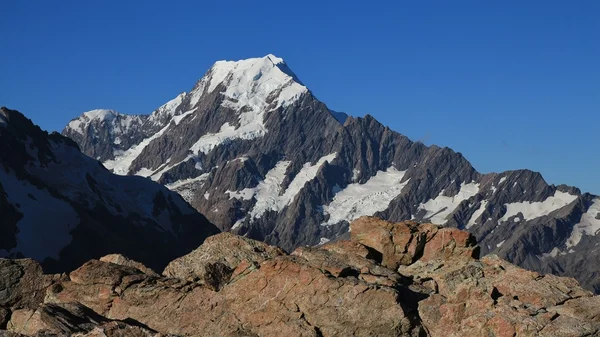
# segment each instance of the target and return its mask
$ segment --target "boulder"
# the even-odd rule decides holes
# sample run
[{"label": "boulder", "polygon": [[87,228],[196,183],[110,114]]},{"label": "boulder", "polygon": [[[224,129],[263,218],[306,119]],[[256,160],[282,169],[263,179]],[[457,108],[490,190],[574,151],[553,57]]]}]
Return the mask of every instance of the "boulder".
[{"label": "boulder", "polygon": [[281,248],[270,246],[262,242],[235,235],[230,233],[221,233],[208,238],[199,248],[184,256],[169,263],[163,272],[163,276],[178,278],[198,282],[209,286],[214,289],[218,289],[223,285],[228,282],[231,276],[240,263],[247,263],[252,265],[256,265],[266,260],[285,254]]},{"label": "boulder", "polygon": [[157,276],[155,277],[161,276],[153,270],[147,267],[141,263],[130,259],[120,254],[110,254],[104,256],[99,259],[100,261],[112,263],[116,264],[135,268],[151,276]]}]

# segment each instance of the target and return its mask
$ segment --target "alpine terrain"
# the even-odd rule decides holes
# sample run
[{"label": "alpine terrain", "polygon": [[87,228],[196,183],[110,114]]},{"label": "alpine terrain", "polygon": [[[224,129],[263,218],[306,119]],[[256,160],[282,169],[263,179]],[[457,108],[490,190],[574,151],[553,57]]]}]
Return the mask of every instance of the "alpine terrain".
[{"label": "alpine terrain", "polygon": [[194,251],[169,263],[161,275],[140,263],[116,253],[89,261],[70,273],[45,275],[38,264],[29,259],[0,259],[0,284],[5,291],[0,292],[0,336],[155,337],[181,336],[268,337],[290,336],[323,337],[349,336],[458,337],[464,336],[517,337],[587,337],[600,335],[600,298],[581,288],[574,279],[540,274],[517,267],[493,255],[478,258],[479,250],[472,235],[452,227],[441,228],[431,224],[418,224],[412,221],[393,223],[374,218],[363,217],[351,223],[351,240],[341,240],[316,247],[300,247],[288,255],[279,248],[229,233],[221,233],[210,237]]},{"label": "alpine terrain", "polygon": [[[179,95],[148,115],[127,115],[111,110],[95,110],[85,113],[68,124],[62,133],[78,143],[83,152],[102,162],[106,168],[117,174],[143,176],[160,183],[176,192],[221,229],[279,246],[289,252],[302,245],[313,246],[348,237],[350,222],[364,215],[374,215],[392,221],[413,220],[466,229],[476,237],[484,254],[494,253],[522,267],[541,272],[576,277],[587,289],[600,291],[599,238],[595,234],[600,228],[600,198],[573,187],[548,185],[539,173],[523,170],[484,174],[477,172],[462,155],[450,149],[414,142],[382,125],[371,116],[356,118],[331,110],[313,95],[281,58],[269,55],[261,58],[216,62],[190,91]],[[141,182],[140,178],[129,177],[122,181]],[[64,145],[62,149],[77,149]]]},{"label": "alpine terrain", "polygon": [[[47,134],[17,111],[0,107],[0,256],[13,258],[26,257],[39,261],[47,272],[71,271],[92,258],[98,258],[109,253],[121,253],[141,261],[154,268],[162,268],[171,260],[189,252],[203,242],[206,237],[218,233],[218,229],[175,193],[158,184],[141,177],[127,177],[115,175],[102,166],[100,162],[81,153],[76,143],[57,133]],[[5,293],[4,281],[7,271],[3,269],[0,284],[0,293]]]}]

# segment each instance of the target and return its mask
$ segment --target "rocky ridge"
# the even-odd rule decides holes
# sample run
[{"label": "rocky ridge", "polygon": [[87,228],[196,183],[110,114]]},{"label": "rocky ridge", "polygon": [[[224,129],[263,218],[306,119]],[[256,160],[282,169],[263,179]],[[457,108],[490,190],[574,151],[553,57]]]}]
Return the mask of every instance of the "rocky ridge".
[{"label": "rocky ridge", "polygon": [[301,247],[288,255],[278,248],[228,233],[212,236],[198,249],[168,265],[161,276],[137,263],[121,256],[112,256],[99,260],[91,260],[70,274],[44,275],[39,265],[31,260],[0,260],[0,317],[0,335],[13,336],[301,336],[594,336],[600,335],[600,298],[581,288],[574,279],[540,274],[521,269],[495,256],[478,257],[479,250],[472,235],[463,231],[410,221],[393,223],[375,218],[363,217],[352,223],[350,239],[312,247]]},{"label": "rocky ridge", "polygon": [[0,257],[18,258],[23,257],[32,258],[40,262],[47,272],[71,271],[90,259],[113,253],[125,254],[154,268],[162,268],[174,258],[187,253],[196,248],[207,237],[220,231],[175,193],[161,185],[140,177],[128,177],[115,175],[103,167],[101,163],[81,153],[76,143],[57,133],[47,134],[19,112],[5,108],[0,108],[0,187]]},{"label": "rocky ridge", "polygon": [[476,171],[461,154],[450,149],[414,142],[382,125],[371,116],[351,117],[331,110],[314,96],[280,57],[268,56],[238,61],[219,61],[190,89],[146,116],[129,116],[124,114],[88,112],[70,122],[62,133],[77,142],[85,153],[99,160],[115,173],[148,177],[179,193],[192,205],[223,231],[231,231],[278,246],[289,252],[300,246],[316,244],[345,237],[350,222],[364,215],[372,215],[395,221],[410,219],[465,229],[476,237],[484,254],[494,253],[522,267],[542,272],[575,277],[588,289],[600,291],[600,250],[595,249],[600,240],[596,233],[600,227],[600,198],[566,185],[548,185],[539,173],[525,170],[483,174]]}]

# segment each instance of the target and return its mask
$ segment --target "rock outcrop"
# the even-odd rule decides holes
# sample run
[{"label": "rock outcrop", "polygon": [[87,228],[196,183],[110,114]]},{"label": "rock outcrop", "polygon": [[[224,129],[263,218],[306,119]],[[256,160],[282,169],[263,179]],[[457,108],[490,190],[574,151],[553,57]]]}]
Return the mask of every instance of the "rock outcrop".
[{"label": "rock outcrop", "polygon": [[90,261],[67,275],[43,275],[38,264],[31,260],[0,260],[1,270],[0,299],[4,314],[1,336],[132,336],[433,336],[600,336],[600,298],[581,288],[574,279],[540,274],[519,268],[493,255],[479,259],[477,246],[471,235],[456,229],[412,222],[393,223],[366,217],[351,223],[351,240],[333,242],[314,247],[301,247],[288,255],[278,248],[225,232],[211,237],[195,251],[170,263],[160,275],[125,257],[114,255]]}]

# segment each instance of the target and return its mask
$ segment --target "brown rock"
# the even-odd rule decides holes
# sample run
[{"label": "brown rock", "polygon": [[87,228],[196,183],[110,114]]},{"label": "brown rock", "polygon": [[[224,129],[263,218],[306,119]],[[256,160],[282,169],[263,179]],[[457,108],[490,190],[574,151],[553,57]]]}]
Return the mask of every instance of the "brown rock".
[{"label": "brown rock", "polygon": [[13,312],[7,327],[9,331],[27,335],[35,335],[42,332],[49,334],[62,335],[69,335],[80,332],[87,332],[93,329],[97,324],[101,324],[108,321],[108,320],[80,304],[76,303],[60,304],[45,304],[35,310],[27,309],[20,309]]},{"label": "brown rock", "polygon": [[0,306],[9,309],[35,308],[43,302],[45,289],[51,285],[58,277],[53,275],[44,275],[41,266],[33,260],[29,259],[17,259],[13,260],[7,259],[0,259]]},{"label": "brown rock", "polygon": [[351,233],[351,240],[373,249],[382,255],[381,264],[385,267],[392,269],[396,269],[400,265],[408,265],[414,262],[418,258],[422,251],[425,240],[425,234],[420,232],[416,223],[410,221],[398,223],[393,223],[377,218],[364,216],[354,221],[350,225]]},{"label": "brown rock", "polygon": [[109,263],[96,260],[91,260],[76,270],[70,273],[69,279],[53,285],[46,290],[45,303],[69,303],[78,302],[92,309],[96,312],[102,315],[110,308],[112,300],[120,293],[132,283],[138,282],[145,279],[153,279],[152,277],[142,272],[136,268]]},{"label": "brown rock", "polygon": [[221,233],[208,238],[200,247],[189,254],[173,261],[167,266],[163,272],[163,276],[178,278],[186,280],[196,281],[210,286],[214,289],[218,289],[228,282],[233,272],[239,264],[245,261],[258,264],[264,261],[284,254],[280,248],[274,247],[258,241],[239,236],[229,233]]},{"label": "brown rock", "polygon": [[78,333],[73,335],[73,337],[162,337],[175,336],[173,335],[168,335],[159,333],[139,326],[131,325],[123,322],[113,321],[108,323],[103,324],[86,333]]},{"label": "brown rock", "polygon": [[364,258],[376,261],[377,263],[381,263],[382,259],[382,255],[377,251],[358,242],[349,240],[344,240],[340,241],[331,242],[319,247],[322,249],[334,252],[341,254],[351,254],[360,256]]},{"label": "brown rock", "polygon": [[151,269],[147,267],[141,263],[130,259],[120,254],[110,254],[100,258],[100,261],[112,263],[120,265],[132,267],[137,269],[151,276],[157,276],[155,277],[161,276]]},{"label": "brown rock", "polygon": [[42,275],[38,265],[27,260],[3,261],[6,268],[0,270],[0,283],[8,290],[0,290],[2,315],[11,317],[7,327],[15,333],[40,336],[72,335],[93,337],[108,336],[165,336],[171,334],[186,336],[416,336],[516,336],[600,336],[600,298],[581,288],[574,279],[541,274],[524,270],[494,256],[477,259],[473,238],[467,233],[455,229],[411,222],[393,224],[363,217],[352,225],[352,240],[335,242],[319,247],[300,247],[288,256],[277,248],[229,234],[216,235],[194,252],[173,262],[161,277],[120,256],[112,256],[86,263],[67,277]]},{"label": "brown rock", "polygon": [[[144,274],[133,268],[93,260],[72,273],[72,280],[63,282],[46,299],[56,302],[77,300],[111,320],[131,319],[157,331],[188,336],[371,336],[375,335],[406,336],[417,334],[420,328],[415,323],[414,313],[407,312],[399,299],[402,295],[396,288],[402,287],[389,277],[367,274],[361,276],[365,281],[343,272],[344,268],[351,268],[357,276],[359,271],[349,264],[334,272],[346,255],[319,249],[307,248],[301,256],[281,256],[269,259],[259,265],[248,259],[241,260],[234,272],[236,276],[217,292],[196,283],[189,284],[173,278],[157,278]],[[377,265],[373,261],[353,254],[354,264],[364,266],[366,270],[381,268],[392,274],[396,273]],[[251,252],[237,252],[238,256],[252,255]]]},{"label": "brown rock", "polygon": [[[574,283],[573,279],[550,276],[544,276],[524,270],[494,256],[484,257],[481,261],[464,259],[460,255],[451,260],[442,260],[442,255],[440,260],[420,261],[410,266],[399,268],[402,274],[410,276],[424,287],[426,282],[435,281],[439,292],[419,302],[419,315],[424,326],[432,336],[478,336],[482,334],[493,336],[564,336],[588,336],[600,333],[600,322],[596,319],[599,313],[594,304],[600,301]],[[574,324],[574,320],[579,320],[580,324]],[[565,317],[574,318],[573,322]],[[564,317],[561,321],[556,318]]]},{"label": "brown rock", "polygon": [[425,262],[436,259],[453,259],[456,257],[461,256],[467,258],[478,258],[479,250],[476,246],[476,240],[470,233],[453,228],[446,228],[434,229],[432,225],[420,228],[422,229],[427,238],[420,260]]}]

